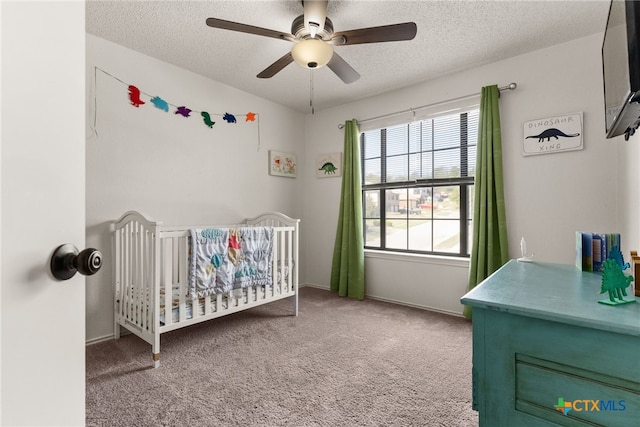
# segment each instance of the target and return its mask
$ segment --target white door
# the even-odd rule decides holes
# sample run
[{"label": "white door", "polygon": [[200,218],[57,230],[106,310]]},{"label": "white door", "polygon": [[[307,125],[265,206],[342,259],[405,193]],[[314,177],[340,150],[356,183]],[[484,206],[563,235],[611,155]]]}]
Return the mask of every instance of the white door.
[{"label": "white door", "polygon": [[85,278],[79,274],[67,281],[55,281],[49,270],[50,256],[58,245],[68,242],[83,250],[85,235],[85,175],[84,171],[85,109],[85,52],[84,3],[80,1],[56,2],[2,1],[0,5],[0,100],[1,149],[0,154],[1,213],[0,240],[1,277],[0,288],[0,345],[1,425],[84,425],[85,418]]}]

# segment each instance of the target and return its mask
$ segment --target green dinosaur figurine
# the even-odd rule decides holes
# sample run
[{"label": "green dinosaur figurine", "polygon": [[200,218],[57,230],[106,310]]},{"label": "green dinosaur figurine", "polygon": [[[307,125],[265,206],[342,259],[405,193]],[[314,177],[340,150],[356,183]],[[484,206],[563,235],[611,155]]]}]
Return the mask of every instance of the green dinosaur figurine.
[{"label": "green dinosaur figurine", "polygon": [[597,302],[609,305],[617,305],[635,302],[635,298],[625,298],[627,295],[626,289],[634,279],[632,276],[628,276],[623,273],[623,270],[618,260],[610,258],[603,263],[602,276],[602,282],[600,294],[608,293],[609,299],[601,300]]}]

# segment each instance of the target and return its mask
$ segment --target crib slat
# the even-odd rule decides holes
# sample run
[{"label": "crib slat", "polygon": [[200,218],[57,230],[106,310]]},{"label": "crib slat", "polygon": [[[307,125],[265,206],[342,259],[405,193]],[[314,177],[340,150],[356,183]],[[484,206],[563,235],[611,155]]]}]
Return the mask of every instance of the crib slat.
[{"label": "crib slat", "polygon": [[144,318],[143,312],[145,303],[144,298],[144,282],[146,278],[145,276],[144,243],[144,229],[141,223],[138,226],[138,233],[136,237],[139,264],[138,269],[137,290],[136,317],[135,321],[138,326],[142,327],[142,322]]},{"label": "crib slat", "polygon": [[179,276],[178,280],[179,286],[179,320],[182,321],[186,320],[186,295],[187,283],[187,265],[186,260],[188,252],[188,242],[186,238],[182,238],[180,241],[180,255],[178,261],[178,268]]},{"label": "crib slat", "polygon": [[123,300],[122,285],[123,282],[122,277],[122,230],[116,230],[115,235],[115,254],[114,258],[115,266],[115,286],[114,309],[115,322],[114,325],[114,334],[116,338],[119,338],[120,332],[118,321],[122,313]]},{"label": "crib slat", "polygon": [[173,239],[169,238],[161,238],[162,256],[162,270],[161,289],[164,289],[165,320],[164,321],[165,325],[171,325],[173,321],[172,310],[172,303],[173,299],[172,290],[172,265],[171,265],[173,246]]},{"label": "crib slat", "polygon": [[136,268],[136,262],[135,255],[136,257],[135,246],[135,233],[136,223],[133,223],[130,231],[131,231],[129,246],[129,280],[128,289],[130,297],[128,298],[129,303],[127,317],[129,321],[133,321],[133,316],[135,304],[135,282],[136,278],[135,274]]},{"label": "crib slat", "polygon": [[241,290],[236,290],[235,293],[236,306],[240,306],[244,305],[244,300],[245,302],[244,295],[244,289],[239,289]]},{"label": "crib slat", "polygon": [[287,257],[286,261],[287,275],[287,292],[291,292],[293,289],[292,273],[293,257],[293,233],[290,231],[286,232],[287,238]]},{"label": "crib slat", "polygon": [[128,290],[129,286],[128,277],[128,267],[129,263],[128,254],[128,232],[129,224],[126,224],[122,229],[122,251],[121,256],[123,263],[121,270],[122,284],[122,289],[120,313],[125,319],[127,310],[129,297],[128,296]]},{"label": "crib slat", "polygon": [[141,223],[138,237],[139,241],[139,245],[141,264],[140,272],[139,293],[138,318],[137,321],[139,326],[144,329],[145,314],[147,302],[147,297],[145,294],[145,284],[147,280],[147,270],[148,268],[146,260],[146,231],[143,225]]},{"label": "crib slat", "polygon": [[140,311],[140,325],[143,329],[147,329],[147,316],[150,297],[147,292],[150,275],[150,264],[148,259],[149,255],[148,232],[145,227],[141,227],[141,255],[143,259],[143,268],[141,284],[141,293],[140,298],[141,302]]},{"label": "crib slat", "polygon": [[149,270],[150,272],[147,290],[149,305],[147,312],[147,320],[148,330],[152,331],[154,327],[154,315],[156,311],[156,298],[159,298],[156,292],[157,286],[156,282],[158,279],[157,275],[160,274],[159,266],[154,268],[157,262],[156,255],[157,248],[156,247],[156,234],[149,231]]},{"label": "crib slat", "polygon": [[119,293],[117,296],[119,301],[118,306],[118,317],[122,316],[125,299],[124,291],[126,282],[123,275],[124,267],[124,256],[125,252],[124,247],[124,238],[122,230],[118,230],[120,231],[116,234],[116,248],[120,250],[117,254],[117,257],[120,262],[116,266],[116,280],[118,280],[116,286],[118,287]]},{"label": "crib slat", "polygon": [[192,318],[195,318],[200,317],[200,308],[199,299],[195,298],[197,299],[191,299],[190,304],[191,304],[192,312]]},{"label": "crib slat", "polygon": [[[149,293],[151,298],[150,304],[150,326],[149,331],[153,337],[153,341],[152,348],[154,356],[159,358],[160,340],[160,335],[159,331],[160,323],[160,285],[162,270],[162,253],[160,236],[157,227],[152,227],[151,242],[152,252],[151,256],[152,262],[152,280],[150,283]],[[159,365],[159,359],[154,361],[154,365]]]},{"label": "crib slat", "polygon": [[204,315],[212,313],[211,295],[210,295],[205,298],[204,311]]},{"label": "crib slat", "polygon": [[127,291],[128,295],[127,302],[127,312],[126,316],[128,320],[132,321],[133,307],[133,300],[134,294],[133,290],[135,275],[134,277],[135,260],[134,258],[135,254],[133,244],[134,239],[133,232],[134,234],[135,223],[132,223],[129,231],[128,238],[128,267],[128,278]]},{"label": "crib slat", "polygon": [[134,317],[133,322],[140,327],[141,315],[141,306],[143,303],[141,296],[144,277],[143,276],[143,263],[141,235],[142,233],[141,229],[142,227],[140,223],[137,223],[135,239],[136,263],[136,274],[135,281],[136,289],[135,294]]},{"label": "crib slat", "polygon": [[136,267],[137,263],[136,254],[135,236],[137,225],[134,221],[131,228],[130,245],[129,249],[130,251],[130,283],[128,287],[130,294],[128,311],[127,316],[128,320],[133,322],[135,302],[135,297]]},{"label": "crib slat", "polygon": [[286,271],[287,266],[285,263],[285,253],[286,231],[284,231],[280,244],[280,283],[278,283],[278,290],[280,294],[284,293],[285,289],[286,281],[288,280],[287,273],[287,269]]},{"label": "crib slat", "polygon": [[139,224],[138,234],[137,236],[139,263],[138,290],[138,298],[136,308],[136,322],[143,330],[144,328],[143,322],[144,316],[145,299],[144,290],[144,285],[146,278],[145,252],[144,239],[145,230],[142,224]]},{"label": "crib slat", "polygon": [[127,272],[127,308],[126,319],[131,320],[133,309],[133,296],[134,274],[134,266],[135,264],[133,248],[133,237],[134,223],[132,223],[128,230],[127,237],[127,265],[128,263]]},{"label": "crib slat", "polygon": [[151,331],[152,329],[154,308],[154,292],[155,286],[154,282],[155,278],[154,268],[154,236],[150,230],[146,229],[146,243],[147,251],[146,249],[147,257],[147,280],[145,284],[145,299],[146,303],[145,312],[145,321],[147,330]]},{"label": "crib slat", "polygon": [[280,280],[279,275],[278,269],[279,237],[279,233],[274,231],[274,237],[272,251],[272,259],[273,263],[272,270],[273,278],[271,287],[265,287],[264,294],[264,298],[271,294],[278,285],[278,281]]}]

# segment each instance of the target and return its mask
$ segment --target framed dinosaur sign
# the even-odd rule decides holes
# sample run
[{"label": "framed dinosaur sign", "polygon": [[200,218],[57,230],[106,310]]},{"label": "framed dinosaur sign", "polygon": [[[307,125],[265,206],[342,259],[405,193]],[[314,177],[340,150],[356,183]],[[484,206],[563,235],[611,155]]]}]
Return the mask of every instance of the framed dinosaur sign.
[{"label": "framed dinosaur sign", "polygon": [[583,112],[578,112],[565,115],[529,121],[524,123],[523,128],[523,137],[522,152],[523,156],[558,153],[568,151],[583,150]]},{"label": "framed dinosaur sign", "polygon": [[339,177],[342,175],[342,155],[341,151],[336,153],[321,154],[316,157],[316,178]]}]

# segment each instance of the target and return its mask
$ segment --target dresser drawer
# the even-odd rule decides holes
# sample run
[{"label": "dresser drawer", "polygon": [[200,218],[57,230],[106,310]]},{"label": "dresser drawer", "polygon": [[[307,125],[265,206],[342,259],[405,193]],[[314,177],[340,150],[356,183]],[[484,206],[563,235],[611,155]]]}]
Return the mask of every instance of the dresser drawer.
[{"label": "dresser drawer", "polygon": [[[601,372],[585,370],[568,364],[562,364],[523,355],[516,354],[516,369],[515,390],[516,410],[549,421],[564,425],[575,425],[632,426],[638,422],[636,412],[628,409],[640,407],[640,385],[623,378],[614,377]],[[606,364],[612,361],[602,361]]]}]

